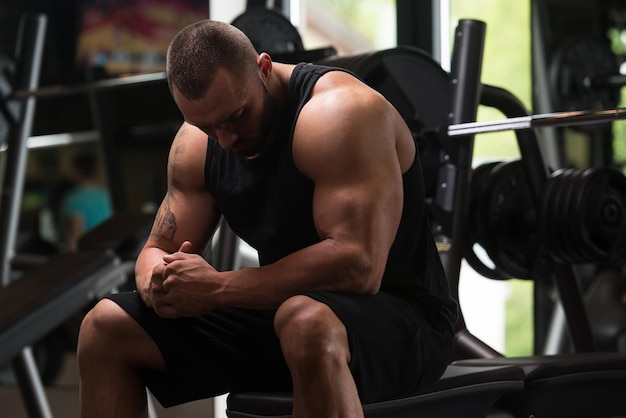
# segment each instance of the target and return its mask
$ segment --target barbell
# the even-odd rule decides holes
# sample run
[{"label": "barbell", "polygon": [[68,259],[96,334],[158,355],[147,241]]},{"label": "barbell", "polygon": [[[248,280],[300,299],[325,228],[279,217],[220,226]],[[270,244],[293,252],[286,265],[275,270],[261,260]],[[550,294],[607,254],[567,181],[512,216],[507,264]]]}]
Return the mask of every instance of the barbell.
[{"label": "barbell", "polygon": [[557,112],[524,116],[491,121],[462,123],[448,126],[447,135],[453,137],[512,130],[520,130],[538,128],[583,125],[615,121],[622,119],[626,119],[626,108],[617,108],[613,109],[585,110]]},{"label": "barbell", "polygon": [[[626,108],[568,111],[539,114],[488,121],[471,122],[449,125],[447,129],[447,136],[456,137],[487,133],[548,127],[573,126],[600,123],[612,122],[617,120],[626,119]],[[103,91],[124,88],[136,87],[141,85],[165,81],[166,77],[164,72],[125,76],[73,85],[54,85],[31,90],[1,91],[3,102],[26,99],[30,97],[38,98],[51,98],[68,96],[97,91]]]}]

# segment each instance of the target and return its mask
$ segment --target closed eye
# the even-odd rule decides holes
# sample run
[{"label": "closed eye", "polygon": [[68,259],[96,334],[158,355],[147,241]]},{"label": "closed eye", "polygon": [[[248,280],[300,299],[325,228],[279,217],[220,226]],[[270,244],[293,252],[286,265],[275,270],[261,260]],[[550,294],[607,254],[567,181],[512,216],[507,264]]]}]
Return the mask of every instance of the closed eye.
[{"label": "closed eye", "polygon": [[225,120],[215,127],[211,125],[207,125],[203,126],[197,125],[196,126],[205,133],[211,138],[216,138],[216,129],[226,128],[224,127],[232,128],[232,126],[243,118],[245,114],[245,107],[242,107],[233,113]]},{"label": "closed eye", "polygon": [[242,107],[232,114],[228,119],[228,121],[233,122],[234,122],[242,118],[244,114],[245,108]]}]

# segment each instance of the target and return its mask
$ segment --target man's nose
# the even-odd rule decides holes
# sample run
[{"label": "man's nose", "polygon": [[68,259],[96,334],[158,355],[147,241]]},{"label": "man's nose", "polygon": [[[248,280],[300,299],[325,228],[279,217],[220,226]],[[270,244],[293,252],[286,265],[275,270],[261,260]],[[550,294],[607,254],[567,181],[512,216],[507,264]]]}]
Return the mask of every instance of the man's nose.
[{"label": "man's nose", "polygon": [[221,148],[227,150],[233,147],[233,146],[237,141],[238,137],[232,130],[228,129],[220,129],[216,131],[217,140]]}]

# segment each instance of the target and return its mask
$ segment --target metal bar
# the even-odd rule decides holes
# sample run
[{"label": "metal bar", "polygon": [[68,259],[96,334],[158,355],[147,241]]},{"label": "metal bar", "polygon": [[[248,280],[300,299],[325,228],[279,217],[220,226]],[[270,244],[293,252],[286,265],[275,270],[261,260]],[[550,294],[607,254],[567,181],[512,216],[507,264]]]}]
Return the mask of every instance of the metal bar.
[{"label": "metal bar", "polygon": [[[31,133],[35,110],[36,101],[35,97],[27,97],[20,105],[17,122],[18,126],[11,129],[8,136],[9,146],[6,158],[6,163],[2,194],[0,202],[0,233],[2,237],[0,244],[1,279],[3,285],[9,284],[10,263],[14,250],[21,203],[28,150],[26,144]],[[43,14],[24,15],[20,23],[16,51],[17,67],[18,71],[16,84],[20,88],[33,89],[38,86],[45,39],[47,19]],[[18,356],[11,361],[20,389],[21,395],[29,416],[33,418],[50,418],[52,415],[32,352],[29,347],[24,347]]]},{"label": "metal bar", "polygon": [[[434,235],[442,263],[453,297],[459,299],[458,290],[460,271],[467,231],[467,216],[469,183],[471,172],[474,137],[469,135],[454,141],[448,140],[448,147],[444,146],[444,154],[440,155],[440,165],[437,177],[438,186],[436,192],[433,206],[435,213],[439,214],[437,231]],[[451,100],[448,121],[453,124],[468,121],[475,121],[480,98],[482,64],[486,24],[482,21],[465,19],[460,21],[457,27],[451,63],[450,82]],[[457,322],[457,331],[465,329],[465,322],[461,313]]]},{"label": "metal bar", "polygon": [[463,136],[467,135],[514,130],[520,130],[545,127],[566,126],[580,125],[597,123],[610,122],[621,119],[626,119],[626,108],[617,108],[615,109],[587,110],[576,111],[558,112],[525,116],[492,121],[474,122],[456,124],[448,126],[448,135],[451,137]]},{"label": "metal bar", "polygon": [[[8,285],[10,278],[10,261],[14,251],[21,208],[22,197],[28,150],[26,143],[31,134],[35,111],[36,101],[35,97],[30,97],[21,103],[17,124],[11,127],[7,140],[8,146],[0,203],[0,264],[2,285]],[[18,73],[16,83],[18,87],[32,89],[38,85],[45,38],[45,34],[47,19],[42,15],[25,15],[20,24],[20,30],[16,50]]]},{"label": "metal bar", "polygon": [[215,266],[218,271],[226,271],[235,269],[239,239],[235,233],[228,225],[227,221],[223,219],[219,231],[219,236],[216,254]]},{"label": "metal bar", "polygon": [[[97,131],[83,131],[81,132],[70,133],[50,134],[28,137],[27,146],[28,150],[35,149],[52,148],[85,143],[96,142],[101,138]],[[4,144],[0,146],[0,153],[7,152],[8,148],[8,145]]]},{"label": "metal bar", "polygon": [[166,80],[165,72],[158,72],[145,74],[126,76],[74,85],[61,85],[27,89],[14,91],[9,97],[9,99],[23,99],[31,97],[41,98],[58,97],[73,95],[99,90],[107,90],[116,88],[131,87],[141,84],[160,82]]},{"label": "metal bar", "polygon": [[579,285],[579,281],[574,270],[571,265],[561,263],[554,261],[552,264],[552,269],[554,273],[554,279],[567,319],[567,325],[572,343],[576,352],[595,352],[596,348],[589,317]]},{"label": "metal bar", "polygon": [[50,406],[47,400],[44,388],[41,382],[37,366],[31,348],[27,346],[23,348],[19,356],[14,359],[11,364],[14,373],[19,386],[25,408],[27,411],[29,418],[52,418],[53,416]]},{"label": "metal bar", "polygon": [[86,143],[97,142],[100,138],[99,132],[95,131],[83,131],[79,132],[65,133],[42,135],[34,136],[28,138],[27,145],[28,149],[34,149],[51,148]]}]

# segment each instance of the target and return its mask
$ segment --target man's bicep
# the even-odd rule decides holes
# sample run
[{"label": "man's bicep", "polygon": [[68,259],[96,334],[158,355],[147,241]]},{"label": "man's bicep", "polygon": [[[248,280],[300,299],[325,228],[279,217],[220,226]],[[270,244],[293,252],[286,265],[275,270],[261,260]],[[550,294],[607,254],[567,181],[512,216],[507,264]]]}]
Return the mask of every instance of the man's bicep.
[{"label": "man's bicep", "polygon": [[294,160],[299,170],[314,183],[313,216],[319,237],[323,240],[331,240],[341,246],[336,249],[366,261],[373,278],[384,270],[386,259],[396,234],[402,212],[403,200],[402,173],[396,148],[394,118],[389,106],[379,95],[362,92],[349,101],[335,95],[325,96],[313,106],[302,110],[294,136]]},{"label": "man's bicep", "polygon": [[380,240],[380,245],[390,245],[395,234],[400,217],[402,204],[402,194],[395,175],[388,174],[382,175],[372,173],[354,178],[348,181],[337,177],[335,181],[329,180],[319,181],[315,188],[313,213],[316,226],[321,238],[332,237],[336,239],[340,238],[348,240],[361,240],[369,244],[376,244]]},{"label": "man's bicep", "polygon": [[329,155],[321,156],[317,169],[310,172],[315,185],[313,213],[316,226],[321,238],[332,237],[355,241],[361,240],[363,245],[371,245],[377,251],[383,246],[391,245],[400,218],[402,205],[402,178],[393,146],[382,147],[378,144],[376,152],[372,152],[367,143],[368,139],[354,141],[353,146],[341,147],[332,151]]}]

